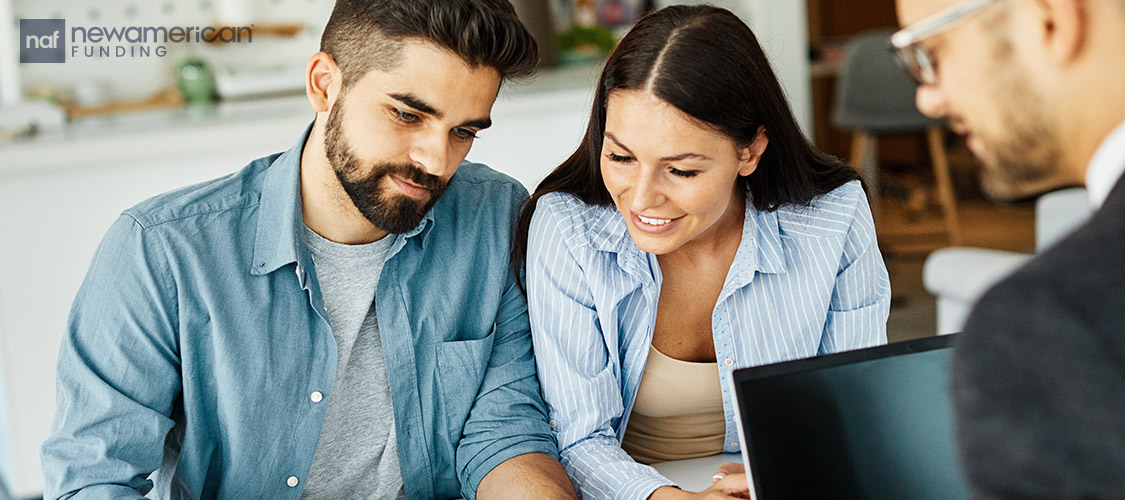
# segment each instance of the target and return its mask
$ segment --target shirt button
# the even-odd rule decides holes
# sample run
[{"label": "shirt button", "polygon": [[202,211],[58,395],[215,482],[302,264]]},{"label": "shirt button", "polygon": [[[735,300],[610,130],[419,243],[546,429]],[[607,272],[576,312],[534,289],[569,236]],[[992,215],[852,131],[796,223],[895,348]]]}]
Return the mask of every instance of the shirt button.
[{"label": "shirt button", "polygon": [[724,365],[728,366],[732,366],[734,363],[733,359],[730,358],[726,358],[724,361]]},{"label": "shirt button", "polygon": [[319,391],[315,391],[311,393],[310,398],[313,403],[318,403],[322,401],[323,399],[323,394]]},{"label": "shirt button", "polygon": [[549,424],[551,428],[555,428],[556,426],[556,422],[555,420],[551,420],[550,419]]},{"label": "shirt button", "polygon": [[295,487],[298,485],[299,481],[297,477],[295,476],[291,476],[287,478],[286,483],[289,487]]}]

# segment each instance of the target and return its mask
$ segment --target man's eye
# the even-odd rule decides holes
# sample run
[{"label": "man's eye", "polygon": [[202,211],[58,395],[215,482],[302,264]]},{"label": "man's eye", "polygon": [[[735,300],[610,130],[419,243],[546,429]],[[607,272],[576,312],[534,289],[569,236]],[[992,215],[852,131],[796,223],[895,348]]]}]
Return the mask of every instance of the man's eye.
[{"label": "man's eye", "polygon": [[455,128],[453,131],[456,136],[461,139],[467,140],[479,138],[473,131],[467,129],[461,128]]},{"label": "man's eye", "polygon": [[619,155],[612,153],[608,153],[606,156],[610,161],[618,163],[630,163],[633,159],[632,157]]},{"label": "man's eye", "polygon": [[693,177],[697,175],[698,171],[690,170],[682,170],[673,168],[669,170],[672,174],[680,177],[689,178]]},{"label": "man's eye", "polygon": [[395,111],[397,113],[400,120],[406,123],[411,123],[417,121],[419,117],[416,114],[401,110],[396,108]]}]

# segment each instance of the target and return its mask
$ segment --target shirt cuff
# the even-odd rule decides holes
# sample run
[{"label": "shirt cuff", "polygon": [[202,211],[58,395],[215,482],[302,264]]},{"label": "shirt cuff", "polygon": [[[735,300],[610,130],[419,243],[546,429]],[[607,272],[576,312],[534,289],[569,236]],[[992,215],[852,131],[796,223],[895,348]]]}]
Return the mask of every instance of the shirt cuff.
[{"label": "shirt cuff", "polygon": [[654,476],[641,476],[628,481],[622,484],[614,498],[625,499],[646,500],[657,489],[661,487],[667,486],[679,488],[677,484],[670,480],[658,474]]},{"label": "shirt cuff", "polygon": [[540,453],[558,459],[558,451],[554,441],[531,440],[533,441],[525,441],[512,445],[504,447],[492,455],[477,464],[474,470],[468,474],[467,482],[462,485],[462,494],[465,500],[474,500],[480,481],[497,466],[507,460],[517,456],[532,453]]}]

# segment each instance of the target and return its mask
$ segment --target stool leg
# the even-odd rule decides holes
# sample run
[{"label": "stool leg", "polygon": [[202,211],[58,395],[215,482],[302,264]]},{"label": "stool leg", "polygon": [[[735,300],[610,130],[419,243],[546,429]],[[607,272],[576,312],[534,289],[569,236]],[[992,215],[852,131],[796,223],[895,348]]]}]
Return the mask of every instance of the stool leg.
[{"label": "stool leg", "polygon": [[858,170],[867,187],[872,214],[877,223],[880,218],[880,190],[878,170],[877,139],[874,135],[857,130],[853,135],[851,151],[851,165]]},{"label": "stool leg", "polygon": [[943,130],[937,126],[927,129],[927,136],[937,188],[939,200],[942,206],[945,222],[950,244],[955,246],[960,244],[960,229],[955,198],[953,192],[951,177],[943,141]]}]

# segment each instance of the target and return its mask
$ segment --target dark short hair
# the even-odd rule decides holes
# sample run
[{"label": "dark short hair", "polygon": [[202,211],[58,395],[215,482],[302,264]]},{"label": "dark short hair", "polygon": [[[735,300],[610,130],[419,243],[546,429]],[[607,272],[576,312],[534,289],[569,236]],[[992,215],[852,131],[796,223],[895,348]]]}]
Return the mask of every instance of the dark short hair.
[{"label": "dark short hair", "polygon": [[539,61],[536,41],[518,18],[513,6],[505,0],[337,0],[321,39],[320,50],[330,55],[341,69],[343,76],[343,87],[348,88],[372,69],[389,69],[398,64],[403,44],[408,39],[425,40],[456,54],[473,67],[486,66],[496,69],[504,80],[531,75]]},{"label": "dark short hair", "polygon": [[799,128],[771,66],[753,33],[739,18],[727,10],[709,6],[672,6],[651,13],[638,22],[610,55],[599,80],[586,133],[576,151],[543,180],[523,206],[514,234],[511,263],[518,277],[525,263],[529,228],[537,199],[551,191],[573,194],[587,204],[612,206],[612,199],[601,176],[600,158],[605,128],[607,97],[615,90],[644,89],[698,121],[731,138],[739,147],[749,145],[763,126],[770,141],[755,171],[739,181],[743,190],[759,211],[771,211],[785,205],[807,205],[815,196],[829,192],[859,176],[855,170],[812,146]]}]

